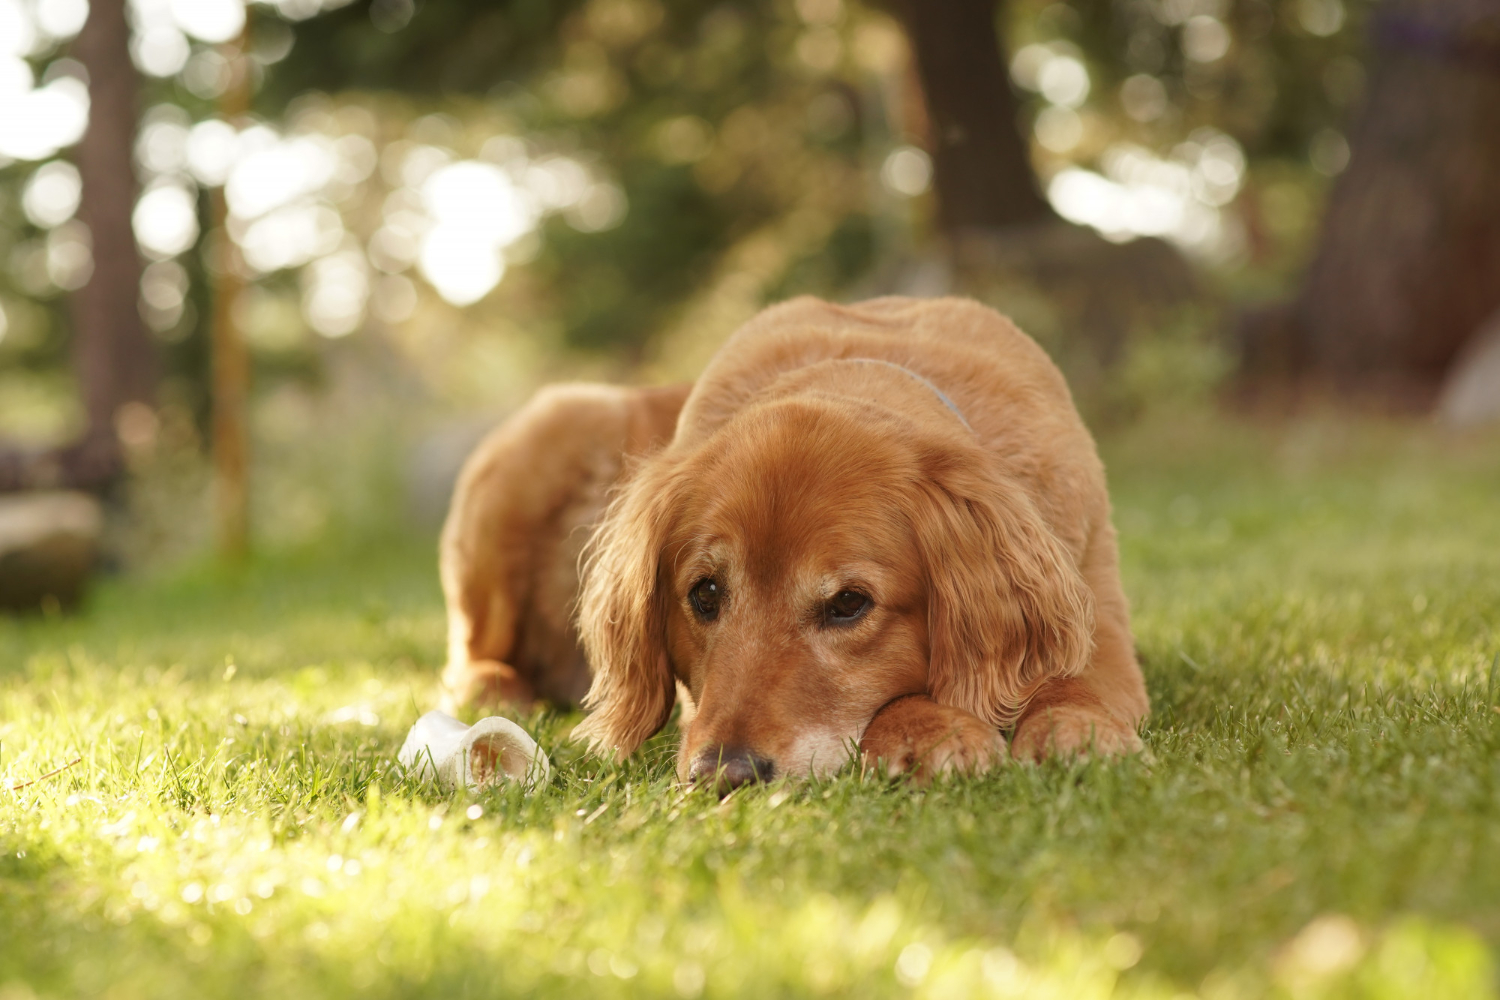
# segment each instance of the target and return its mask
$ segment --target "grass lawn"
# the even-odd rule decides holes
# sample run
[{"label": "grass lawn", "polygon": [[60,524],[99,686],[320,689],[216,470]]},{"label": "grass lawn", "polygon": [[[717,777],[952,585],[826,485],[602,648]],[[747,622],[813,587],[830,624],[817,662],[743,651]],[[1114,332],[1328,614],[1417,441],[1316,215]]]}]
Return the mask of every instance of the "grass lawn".
[{"label": "grass lawn", "polygon": [[[1327,421],[1267,430],[1204,418],[1161,423],[1106,442],[1136,631],[1154,703],[1143,757],[1122,762],[1019,767],[922,791],[857,775],[749,789],[722,803],[672,787],[670,733],[623,765],[586,758],[565,738],[575,716],[525,718],[554,757],[553,784],[529,799],[513,789],[456,797],[404,782],[391,760],[414,716],[429,707],[444,632],[432,547],[425,538],[267,558],[236,578],[206,568],[106,583],[78,618],[0,621],[0,998],[594,995],[1036,997],[1493,997],[1500,993],[1500,438],[1448,440],[1420,428]],[[65,772],[6,791],[77,759]]]}]

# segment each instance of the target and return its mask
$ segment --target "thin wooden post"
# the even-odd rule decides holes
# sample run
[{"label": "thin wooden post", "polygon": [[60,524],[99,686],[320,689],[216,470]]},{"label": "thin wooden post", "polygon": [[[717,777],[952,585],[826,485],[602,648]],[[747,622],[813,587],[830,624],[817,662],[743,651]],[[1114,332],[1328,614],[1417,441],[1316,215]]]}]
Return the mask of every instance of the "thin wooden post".
[{"label": "thin wooden post", "polygon": [[[236,306],[244,287],[238,249],[229,234],[227,205],[223,185],[211,191],[213,237],[212,378],[213,452],[216,491],[218,548],[222,559],[238,563],[248,555],[250,539],[249,506],[249,451],[247,414],[250,374],[247,348],[236,320]],[[248,8],[246,28],[238,41],[225,44],[222,51],[230,66],[231,81],[219,100],[220,114],[233,125],[246,115],[250,107],[251,85],[248,54]]]}]

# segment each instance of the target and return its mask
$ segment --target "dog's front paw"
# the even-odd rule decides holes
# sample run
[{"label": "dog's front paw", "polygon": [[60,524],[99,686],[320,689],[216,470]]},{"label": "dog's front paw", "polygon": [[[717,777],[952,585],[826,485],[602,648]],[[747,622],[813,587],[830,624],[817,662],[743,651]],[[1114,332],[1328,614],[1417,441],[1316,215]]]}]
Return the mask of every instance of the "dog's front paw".
[{"label": "dog's front paw", "polygon": [[888,776],[907,774],[924,783],[939,775],[962,772],[983,773],[1005,758],[1005,745],[997,730],[973,714],[936,703],[924,696],[911,696],[893,702],[880,711],[865,730],[860,746],[865,766],[883,770]]},{"label": "dog's front paw", "polygon": [[1039,761],[1050,756],[1075,756],[1088,753],[1104,756],[1121,756],[1138,752],[1144,747],[1134,728],[1098,708],[1087,705],[1061,704],[1030,712],[1017,727],[1010,745],[1011,755],[1017,759]]},{"label": "dog's front paw", "polygon": [[536,699],[532,688],[511,665],[496,660],[476,660],[448,665],[442,673],[440,693],[440,709],[455,717],[469,709],[489,710],[503,706],[529,708]]}]

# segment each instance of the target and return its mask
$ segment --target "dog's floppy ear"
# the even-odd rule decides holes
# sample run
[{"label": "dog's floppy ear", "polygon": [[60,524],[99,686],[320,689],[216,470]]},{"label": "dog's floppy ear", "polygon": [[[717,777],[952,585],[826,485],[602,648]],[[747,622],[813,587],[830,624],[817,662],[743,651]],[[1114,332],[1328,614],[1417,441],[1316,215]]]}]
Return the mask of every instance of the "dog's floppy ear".
[{"label": "dog's floppy ear", "polygon": [[666,651],[664,604],[658,592],[660,560],[670,526],[674,468],[663,456],[648,460],[626,484],[609,506],[585,552],[578,610],[578,629],[592,672],[592,684],[583,704],[590,714],[574,729],[574,737],[587,739],[592,749],[628,755],[666,723],[674,703],[675,686]]},{"label": "dog's floppy ear", "polygon": [[967,710],[1003,729],[1014,724],[1030,698],[1046,680],[1080,674],[1091,655],[1095,619],[1092,596],[1069,553],[1050,530],[1021,486],[985,468],[986,463],[959,460],[960,456],[946,455],[931,460],[922,488],[925,495],[912,514],[928,577],[929,690],[935,701]]}]

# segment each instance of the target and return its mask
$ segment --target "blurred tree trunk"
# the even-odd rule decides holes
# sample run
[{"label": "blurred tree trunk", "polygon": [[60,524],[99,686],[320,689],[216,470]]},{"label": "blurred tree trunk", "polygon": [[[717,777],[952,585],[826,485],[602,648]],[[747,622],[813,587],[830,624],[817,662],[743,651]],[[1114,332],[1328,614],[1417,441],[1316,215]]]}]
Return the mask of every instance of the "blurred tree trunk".
[{"label": "blurred tree trunk", "polygon": [[78,216],[91,233],[93,269],[89,282],[72,295],[74,366],[88,421],[78,474],[95,482],[118,475],[122,465],[116,419],[122,406],[131,403],[153,404],[159,371],[155,346],[140,317],[138,304],[142,267],[131,223],[137,188],[132,159],[137,119],[138,77],[130,56],[126,0],[92,0],[87,20],[71,50],[88,71],[91,108],[88,128],[74,154],[82,180],[82,193]]},{"label": "blurred tree trunk", "polygon": [[1290,377],[1347,394],[1372,394],[1427,404],[1462,347],[1500,305],[1500,21],[1500,9],[1490,0],[1387,0],[1374,18],[1377,53],[1365,105],[1351,131],[1352,158],[1331,192],[1316,253],[1295,302],[1251,316],[1243,329],[1245,373],[1251,377]]},{"label": "blurred tree trunk", "polygon": [[88,421],[82,437],[66,446],[41,452],[0,446],[0,492],[62,486],[98,491],[108,488],[124,470],[116,419],[125,404],[153,402],[158,375],[156,350],[139,316],[138,299],[142,267],[130,222],[137,191],[132,159],[137,115],[137,74],[130,57],[126,0],[91,0],[89,15],[70,52],[88,70],[91,108],[88,127],[74,154],[83,184],[78,215],[91,234],[93,271],[87,284],[72,294],[73,366]]},{"label": "blurred tree trunk", "polygon": [[[229,233],[227,202],[223,185],[213,190],[212,206],[218,270],[213,280],[212,361],[213,447],[218,513],[218,541],[221,558],[240,563],[248,554],[250,541],[249,506],[249,438],[247,418],[250,372],[248,350],[236,320],[237,304],[245,285],[238,268],[239,252]],[[230,68],[231,79],[219,101],[219,111],[225,120],[242,128],[252,99],[249,49],[250,21],[248,16],[240,39],[220,48]]]},{"label": "blurred tree trunk", "polygon": [[940,228],[950,234],[969,228],[997,228],[1051,221],[1054,215],[1040,193],[1025,140],[1017,126],[1019,107],[1008,76],[1007,61],[997,29],[1002,4],[992,0],[900,0],[896,7],[913,47],[931,130],[930,140]]},{"label": "blurred tree trunk", "polygon": [[[1032,163],[1001,29],[1006,20],[1007,0],[891,0],[910,41],[928,127],[926,141],[933,160],[938,230],[943,237],[917,262],[884,279],[879,291],[923,295],[952,293],[972,296],[1022,320],[1036,319],[1029,332],[1041,338],[1080,396],[1102,401],[1109,396],[1112,373],[1124,357],[1134,331],[1160,328],[1177,308],[1201,298],[1202,290],[1191,266],[1174,247],[1156,238],[1117,244],[1057,217],[1044,197]],[[1052,304],[1043,314],[1028,318],[1027,309],[1040,300]]]}]

